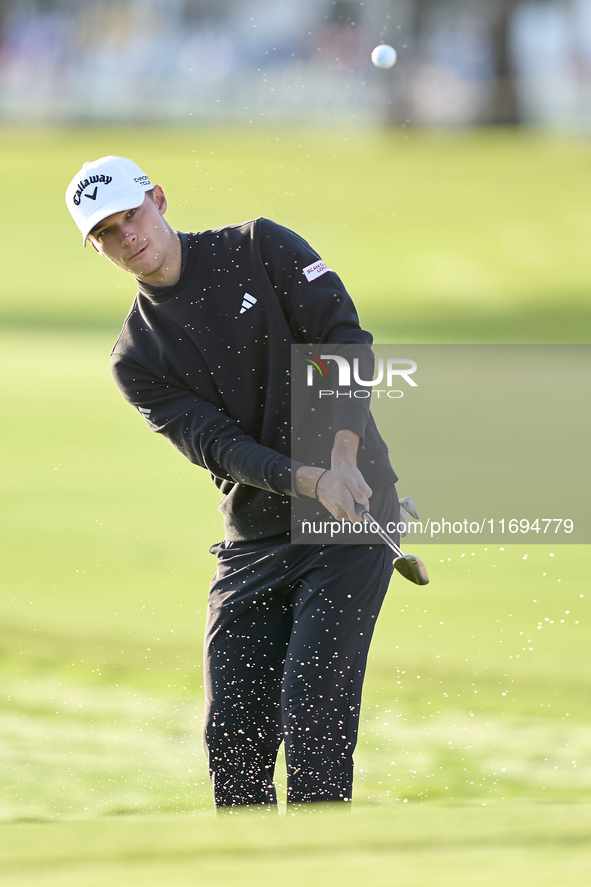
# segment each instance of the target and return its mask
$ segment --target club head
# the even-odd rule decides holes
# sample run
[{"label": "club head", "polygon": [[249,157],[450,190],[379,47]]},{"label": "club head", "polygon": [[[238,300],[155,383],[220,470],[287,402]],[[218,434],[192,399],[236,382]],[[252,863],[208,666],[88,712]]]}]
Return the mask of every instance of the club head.
[{"label": "club head", "polygon": [[[411,555],[404,555],[396,544],[377,523],[378,530],[381,537],[397,555],[393,562],[395,568],[406,579],[418,585],[425,585],[429,583],[429,578],[424,564],[418,557]],[[368,510],[363,507],[360,503],[355,503],[355,511],[366,521],[371,522],[372,518]],[[408,500],[412,503],[412,507],[417,514],[414,502]]]},{"label": "club head", "polygon": [[404,555],[394,559],[394,567],[406,579],[418,585],[427,585],[430,581],[424,563],[418,557],[411,555]]}]

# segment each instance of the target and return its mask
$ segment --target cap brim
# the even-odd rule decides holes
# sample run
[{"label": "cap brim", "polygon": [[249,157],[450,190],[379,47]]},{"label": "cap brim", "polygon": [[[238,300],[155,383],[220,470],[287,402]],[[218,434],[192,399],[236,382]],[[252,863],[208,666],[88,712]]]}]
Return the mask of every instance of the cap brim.
[{"label": "cap brim", "polygon": [[103,206],[88,218],[86,222],[85,228],[82,232],[83,240],[83,247],[85,247],[88,235],[95,226],[104,219],[115,213],[139,207],[143,202],[148,189],[140,193],[135,193],[126,197],[120,197],[110,203]]}]

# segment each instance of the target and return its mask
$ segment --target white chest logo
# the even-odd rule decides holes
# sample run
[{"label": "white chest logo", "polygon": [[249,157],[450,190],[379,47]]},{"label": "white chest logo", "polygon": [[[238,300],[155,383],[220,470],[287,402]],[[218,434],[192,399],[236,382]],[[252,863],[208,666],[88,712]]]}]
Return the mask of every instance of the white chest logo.
[{"label": "white chest logo", "polygon": [[324,274],[332,271],[323,261],[320,260],[302,269],[302,272],[309,283]]},{"label": "white chest logo", "polygon": [[245,293],[243,298],[242,305],[240,313],[244,313],[247,309],[251,308],[258,301],[254,297],[247,293]]}]

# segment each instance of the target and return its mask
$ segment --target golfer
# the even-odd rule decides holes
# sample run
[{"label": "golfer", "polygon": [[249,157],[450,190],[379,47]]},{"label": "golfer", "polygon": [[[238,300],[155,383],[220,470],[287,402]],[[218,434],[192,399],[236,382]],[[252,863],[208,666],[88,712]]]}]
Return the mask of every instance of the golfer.
[{"label": "golfer", "polygon": [[216,808],[277,805],[273,776],[279,744],[285,742],[289,806],[323,802],[350,803],[362,686],[372,632],[392,573],[392,556],[384,544],[290,544],[290,504],[292,497],[308,501],[330,520],[359,522],[355,502],[388,520],[398,520],[397,481],[365,400],[341,398],[329,408],[330,445],[325,463],[303,464],[290,459],[290,347],[293,343],[371,345],[372,337],[360,328],[355,308],[341,281],[301,236],[264,218],[194,234],[175,232],[165,219],[167,203],[163,189],[129,159],[110,155],[84,165],[67,188],[66,203],[87,245],[138,280],[138,292],[112,354],[112,373],[124,397],[143,417],[150,430],[162,434],[190,461],[208,471],[221,494],[225,539],[211,548],[219,561],[209,596],[204,655],[205,711],[204,736]]}]

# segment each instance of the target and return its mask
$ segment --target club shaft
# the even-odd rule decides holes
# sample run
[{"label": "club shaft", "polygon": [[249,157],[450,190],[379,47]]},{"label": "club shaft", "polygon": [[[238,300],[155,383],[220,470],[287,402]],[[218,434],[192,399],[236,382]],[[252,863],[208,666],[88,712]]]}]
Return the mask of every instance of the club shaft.
[{"label": "club shaft", "polygon": [[377,535],[400,557],[404,556],[402,551],[375,519],[370,514],[366,509],[360,513],[362,518],[374,526]]}]

